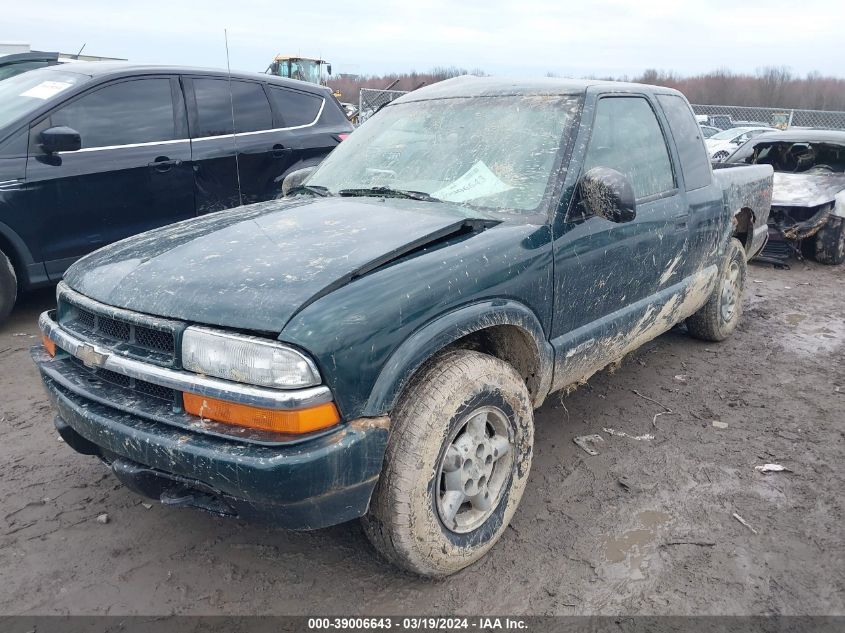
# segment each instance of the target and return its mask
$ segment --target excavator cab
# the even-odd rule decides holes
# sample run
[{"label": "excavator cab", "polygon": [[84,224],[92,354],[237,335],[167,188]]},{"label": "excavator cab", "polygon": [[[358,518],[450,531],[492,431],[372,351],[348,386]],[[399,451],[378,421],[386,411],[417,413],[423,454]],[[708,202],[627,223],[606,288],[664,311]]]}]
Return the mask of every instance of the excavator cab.
[{"label": "excavator cab", "polygon": [[325,60],[293,56],[277,55],[268,69],[268,73],[274,75],[304,81],[321,85],[325,85],[325,79],[331,75],[331,64]]}]

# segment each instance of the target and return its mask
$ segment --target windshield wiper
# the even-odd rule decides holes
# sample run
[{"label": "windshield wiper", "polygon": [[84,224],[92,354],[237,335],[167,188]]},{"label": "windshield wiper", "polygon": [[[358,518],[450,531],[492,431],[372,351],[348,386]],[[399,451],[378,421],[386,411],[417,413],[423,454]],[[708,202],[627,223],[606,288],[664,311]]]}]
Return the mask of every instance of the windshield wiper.
[{"label": "windshield wiper", "polygon": [[338,191],[338,195],[347,197],[364,196],[378,196],[404,198],[430,202],[442,202],[442,200],[424,192],[409,190],[395,189],[388,187],[380,186],[382,187],[358,188],[343,189]]},{"label": "windshield wiper", "polygon": [[298,193],[306,192],[322,197],[327,197],[332,195],[329,191],[327,187],[316,185],[298,185],[287,192],[287,196]]}]

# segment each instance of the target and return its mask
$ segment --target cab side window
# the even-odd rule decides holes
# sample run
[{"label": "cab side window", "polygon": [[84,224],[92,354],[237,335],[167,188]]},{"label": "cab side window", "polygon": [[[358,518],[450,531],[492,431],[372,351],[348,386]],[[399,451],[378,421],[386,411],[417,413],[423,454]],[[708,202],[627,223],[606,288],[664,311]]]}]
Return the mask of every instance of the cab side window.
[{"label": "cab side window", "polygon": [[67,126],[80,133],[83,148],[93,148],[173,140],[178,138],[170,80],[165,77],[125,81],[103,87],[85,95],[53,112],[50,117],[50,126]]},{"label": "cab side window", "polygon": [[709,185],[712,181],[710,164],[703,141],[701,128],[696,121],[690,107],[682,97],[675,95],[658,95],[657,99],[662,107],[668,121],[675,140],[675,144],[684,178],[686,191],[691,191]]},{"label": "cab side window", "polygon": [[673,190],[676,185],[666,142],[654,112],[647,100],[641,97],[606,97],[598,101],[592,133],[585,160],[584,171],[599,166],[611,168],[623,174],[630,180],[637,200]]},{"label": "cab side window", "polygon": [[[272,112],[262,85],[258,83],[242,81],[230,81],[224,78],[194,78],[193,84],[198,116],[198,129],[193,132],[194,138],[249,132],[273,129]],[[233,113],[235,125],[233,129]]]},{"label": "cab side window", "polygon": [[324,101],[318,96],[294,90],[270,86],[270,95],[277,112],[281,115],[285,127],[292,127],[308,125],[314,122]]}]

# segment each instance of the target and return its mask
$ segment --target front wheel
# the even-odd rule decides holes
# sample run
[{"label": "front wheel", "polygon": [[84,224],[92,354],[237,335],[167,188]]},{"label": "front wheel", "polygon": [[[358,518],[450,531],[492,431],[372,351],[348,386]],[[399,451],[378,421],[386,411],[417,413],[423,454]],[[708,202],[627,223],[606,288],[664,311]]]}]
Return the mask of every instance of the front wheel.
[{"label": "front wheel", "polygon": [[705,305],[687,319],[686,324],[690,334],[699,339],[716,342],[726,339],[735,329],[741,317],[743,307],[742,304],[747,275],[746,253],[741,243],[736,238],[732,238],[728,245],[717,283]]},{"label": "front wheel", "polygon": [[845,218],[835,216],[831,216],[815,236],[813,257],[817,262],[828,265],[835,265],[842,264],[845,259]]},{"label": "front wheel", "polygon": [[391,417],[391,430],[384,467],[363,525],[369,540],[388,560],[405,569],[424,576],[443,576],[456,572],[481,558],[502,536],[523,494],[531,464],[533,440],[533,407],[524,381],[511,365],[496,358],[473,351],[459,350],[443,355],[426,366],[407,389]]}]

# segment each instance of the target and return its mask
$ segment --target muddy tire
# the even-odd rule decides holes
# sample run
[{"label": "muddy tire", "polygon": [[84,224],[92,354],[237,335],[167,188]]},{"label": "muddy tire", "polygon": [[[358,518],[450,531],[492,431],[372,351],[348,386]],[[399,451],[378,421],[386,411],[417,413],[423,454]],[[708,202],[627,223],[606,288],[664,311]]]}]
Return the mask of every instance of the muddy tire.
[{"label": "muddy tire", "polygon": [[452,574],[480,559],[502,536],[523,494],[531,466],[533,439],[533,408],[525,382],[509,363],[475,351],[459,350],[442,355],[425,366],[411,382],[391,415],[391,430],[383,469],[367,515],[361,520],[366,534],[377,550],[391,562],[407,570],[425,576],[438,577]]},{"label": "muddy tire", "polygon": [[723,341],[733,332],[741,318],[743,306],[743,298],[747,275],[746,252],[738,239],[732,238],[728,245],[723,263],[720,269],[718,281],[706,304],[686,320],[688,331],[693,337],[708,341]]},{"label": "muddy tire", "polygon": [[4,322],[11,312],[16,300],[17,294],[17,278],[13,267],[8,257],[0,250],[0,325]]},{"label": "muddy tire", "polygon": [[845,259],[845,218],[830,216],[823,227],[817,233],[814,240],[814,251],[812,255],[817,262],[828,265],[835,265],[842,264]]}]

